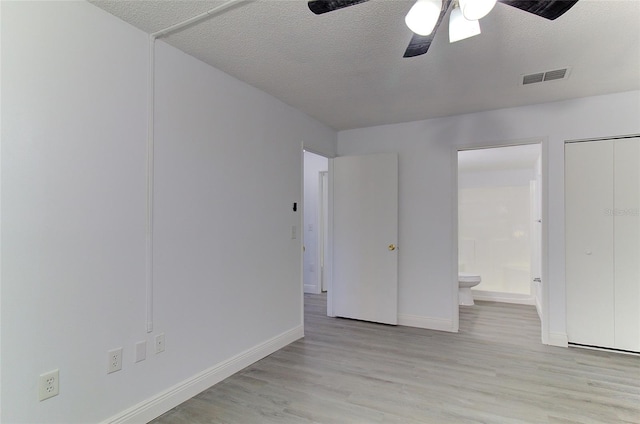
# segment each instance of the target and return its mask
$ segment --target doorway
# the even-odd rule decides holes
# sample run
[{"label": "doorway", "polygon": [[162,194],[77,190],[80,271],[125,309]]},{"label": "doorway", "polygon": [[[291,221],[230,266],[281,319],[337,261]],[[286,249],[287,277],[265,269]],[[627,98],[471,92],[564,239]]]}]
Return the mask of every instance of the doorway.
[{"label": "doorway", "polygon": [[458,272],[480,275],[482,282],[472,289],[473,299],[511,303],[535,305],[542,323],[544,314],[543,269],[544,263],[543,248],[543,164],[542,145],[539,141],[527,144],[473,149],[461,149],[457,151],[458,179],[457,205],[458,213],[457,237],[458,251]]},{"label": "doorway", "polygon": [[303,163],[304,168],[303,177],[303,278],[304,293],[318,294],[324,291],[323,282],[327,274],[325,265],[327,256],[326,252],[328,243],[327,206],[327,196],[328,186],[327,179],[329,164],[329,159],[318,154],[304,150]]}]

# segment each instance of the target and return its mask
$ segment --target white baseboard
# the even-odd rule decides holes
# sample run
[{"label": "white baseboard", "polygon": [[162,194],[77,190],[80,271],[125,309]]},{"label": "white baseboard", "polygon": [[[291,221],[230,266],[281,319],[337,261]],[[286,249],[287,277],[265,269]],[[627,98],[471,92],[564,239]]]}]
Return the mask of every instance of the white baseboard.
[{"label": "white baseboard", "polygon": [[566,333],[550,332],[549,331],[549,336],[547,342],[548,345],[562,347],[568,347],[568,337]]},{"label": "white baseboard", "polygon": [[451,320],[439,318],[435,318],[404,314],[398,314],[398,324],[404,326],[428,329],[441,331],[456,332],[453,327],[453,321]]},{"label": "white baseboard", "polygon": [[302,324],[277,336],[207,369],[140,403],[106,420],[102,424],[131,424],[145,423],[159,416],[210,387],[250,365],[282,348],[304,336],[304,330]]},{"label": "white baseboard", "polygon": [[534,296],[530,295],[514,293],[498,292],[475,290],[472,289],[472,293],[474,300],[499,302],[506,303],[518,304],[531,305],[535,305],[535,300]]}]

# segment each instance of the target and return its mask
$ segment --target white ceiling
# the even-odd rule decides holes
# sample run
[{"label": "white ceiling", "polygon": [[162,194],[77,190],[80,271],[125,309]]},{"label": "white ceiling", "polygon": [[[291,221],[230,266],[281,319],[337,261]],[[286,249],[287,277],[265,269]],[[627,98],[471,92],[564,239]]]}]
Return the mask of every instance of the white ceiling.
[{"label": "white ceiling", "polygon": [[541,153],[541,148],[540,144],[530,144],[528,145],[523,145],[462,151],[458,152],[458,168],[459,172],[473,172],[492,171],[515,170],[533,170]]},{"label": "white ceiling", "polygon": [[[396,0],[375,0],[317,16],[308,9],[306,0],[261,0],[242,4],[162,39],[168,43],[201,60],[280,99],[338,130],[409,121],[617,92],[640,89],[640,0],[581,0],[564,15],[553,22],[500,3],[480,22],[482,35],[452,44],[448,43],[448,16],[438,30],[428,53],[414,58],[402,57],[412,35],[403,18],[414,1]],[[220,5],[221,1],[91,1],[98,6],[148,33],[158,31]],[[572,68],[568,79],[521,86],[521,75],[567,67]]]}]

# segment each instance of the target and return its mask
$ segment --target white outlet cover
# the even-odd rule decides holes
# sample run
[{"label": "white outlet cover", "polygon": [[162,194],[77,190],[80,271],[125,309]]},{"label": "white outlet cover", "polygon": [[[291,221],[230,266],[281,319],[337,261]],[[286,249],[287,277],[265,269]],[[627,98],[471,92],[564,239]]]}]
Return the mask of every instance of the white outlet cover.
[{"label": "white outlet cover", "polygon": [[107,353],[107,374],[112,373],[118,371],[122,369],[122,347],[110,350]]},{"label": "white outlet cover", "polygon": [[38,386],[39,390],[39,400],[42,401],[46,399],[50,398],[59,394],[59,370],[55,369],[39,376],[39,382]]},{"label": "white outlet cover", "polygon": [[147,343],[146,341],[141,341],[135,344],[135,363],[140,362],[146,359]]}]

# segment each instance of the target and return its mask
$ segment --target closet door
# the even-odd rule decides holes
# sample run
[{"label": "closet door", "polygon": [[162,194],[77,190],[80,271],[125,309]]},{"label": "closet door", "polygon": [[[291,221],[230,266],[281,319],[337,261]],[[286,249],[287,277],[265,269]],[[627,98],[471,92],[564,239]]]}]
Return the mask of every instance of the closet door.
[{"label": "closet door", "polygon": [[640,198],[640,138],[615,140],[614,157],[615,202],[613,213],[614,217],[615,311],[615,347],[624,350],[640,351]]},{"label": "closet door", "polygon": [[599,141],[595,142],[572,143],[565,145],[566,277],[567,315],[567,334],[570,343],[608,347],[614,347],[614,299],[614,222],[612,213],[614,190],[614,141]]}]

